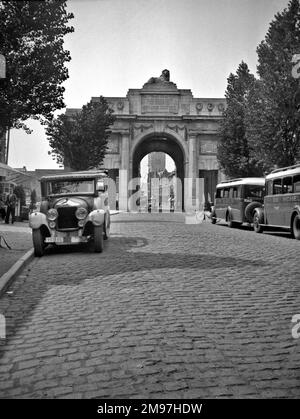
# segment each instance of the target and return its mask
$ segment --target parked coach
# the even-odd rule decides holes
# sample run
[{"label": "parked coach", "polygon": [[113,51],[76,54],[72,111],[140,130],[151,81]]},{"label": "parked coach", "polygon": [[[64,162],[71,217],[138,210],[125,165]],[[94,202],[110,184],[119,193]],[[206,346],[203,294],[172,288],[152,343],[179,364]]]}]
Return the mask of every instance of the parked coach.
[{"label": "parked coach", "polygon": [[225,220],[230,228],[239,226],[243,223],[252,223],[253,221],[254,210],[263,204],[263,200],[265,185],[265,179],[257,177],[249,177],[247,178],[242,178],[229,180],[219,183],[216,188],[215,201],[213,208],[212,206],[211,221],[214,225],[218,220]]},{"label": "parked coach", "polygon": [[254,212],[253,221],[254,231],[261,234],[265,228],[282,228],[290,231],[294,238],[300,241],[300,164],[296,165],[274,170],[270,174],[266,176],[266,194],[264,198],[264,207],[256,208]]}]

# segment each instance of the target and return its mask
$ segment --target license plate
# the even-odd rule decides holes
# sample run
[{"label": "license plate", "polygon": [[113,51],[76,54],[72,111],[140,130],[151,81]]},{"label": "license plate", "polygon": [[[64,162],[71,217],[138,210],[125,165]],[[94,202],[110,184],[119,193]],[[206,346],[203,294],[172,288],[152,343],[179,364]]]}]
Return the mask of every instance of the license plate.
[{"label": "license plate", "polygon": [[71,243],[77,243],[81,242],[81,238],[79,237],[78,237],[74,236],[76,237],[71,237]]},{"label": "license plate", "polygon": [[64,239],[63,237],[46,237],[45,239],[45,243],[63,243]]}]

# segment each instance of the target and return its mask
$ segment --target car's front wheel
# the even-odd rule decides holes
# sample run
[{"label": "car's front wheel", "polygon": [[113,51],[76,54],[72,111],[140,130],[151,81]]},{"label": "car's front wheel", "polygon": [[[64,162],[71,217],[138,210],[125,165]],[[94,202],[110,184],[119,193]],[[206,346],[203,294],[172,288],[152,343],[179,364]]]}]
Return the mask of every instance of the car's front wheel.
[{"label": "car's front wheel", "polygon": [[42,234],[40,229],[36,229],[32,231],[32,232],[34,251],[35,256],[39,257],[43,256],[44,252],[44,238]]},{"label": "car's front wheel", "polygon": [[95,226],[94,229],[94,251],[98,253],[101,253],[103,250],[103,238],[104,240],[103,233],[103,227],[102,225],[100,226]]}]

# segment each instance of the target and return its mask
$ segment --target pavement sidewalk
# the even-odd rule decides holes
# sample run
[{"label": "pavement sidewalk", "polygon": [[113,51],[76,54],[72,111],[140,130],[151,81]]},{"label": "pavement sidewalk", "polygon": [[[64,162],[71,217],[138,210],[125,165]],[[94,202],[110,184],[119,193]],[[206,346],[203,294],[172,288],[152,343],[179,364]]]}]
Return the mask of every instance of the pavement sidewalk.
[{"label": "pavement sidewalk", "polygon": [[0,295],[5,292],[13,280],[20,272],[23,268],[33,257],[32,238],[32,234],[27,222],[16,222],[13,224],[6,224],[2,222],[0,225]]},{"label": "pavement sidewalk", "polygon": [[[0,278],[27,252],[32,248],[32,234],[27,222],[16,222],[13,224],[6,224],[0,221]],[[6,243],[9,245],[10,249],[7,247]]]}]

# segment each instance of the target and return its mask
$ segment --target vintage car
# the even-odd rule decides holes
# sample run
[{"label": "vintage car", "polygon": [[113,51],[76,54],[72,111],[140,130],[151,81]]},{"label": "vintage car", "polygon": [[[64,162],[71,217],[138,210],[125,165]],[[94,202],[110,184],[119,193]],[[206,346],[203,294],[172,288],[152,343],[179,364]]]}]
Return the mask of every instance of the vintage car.
[{"label": "vintage car", "polygon": [[85,243],[92,239],[95,252],[103,252],[103,239],[109,238],[110,226],[110,214],[109,210],[107,188],[105,180],[107,176],[104,172],[96,171],[84,171],[82,172],[67,172],[64,174],[45,176],[41,178],[41,188],[42,200],[39,211],[32,212],[29,217],[29,224],[32,229],[33,244],[35,256],[42,256],[44,252],[44,248],[50,243],[58,245]]}]

